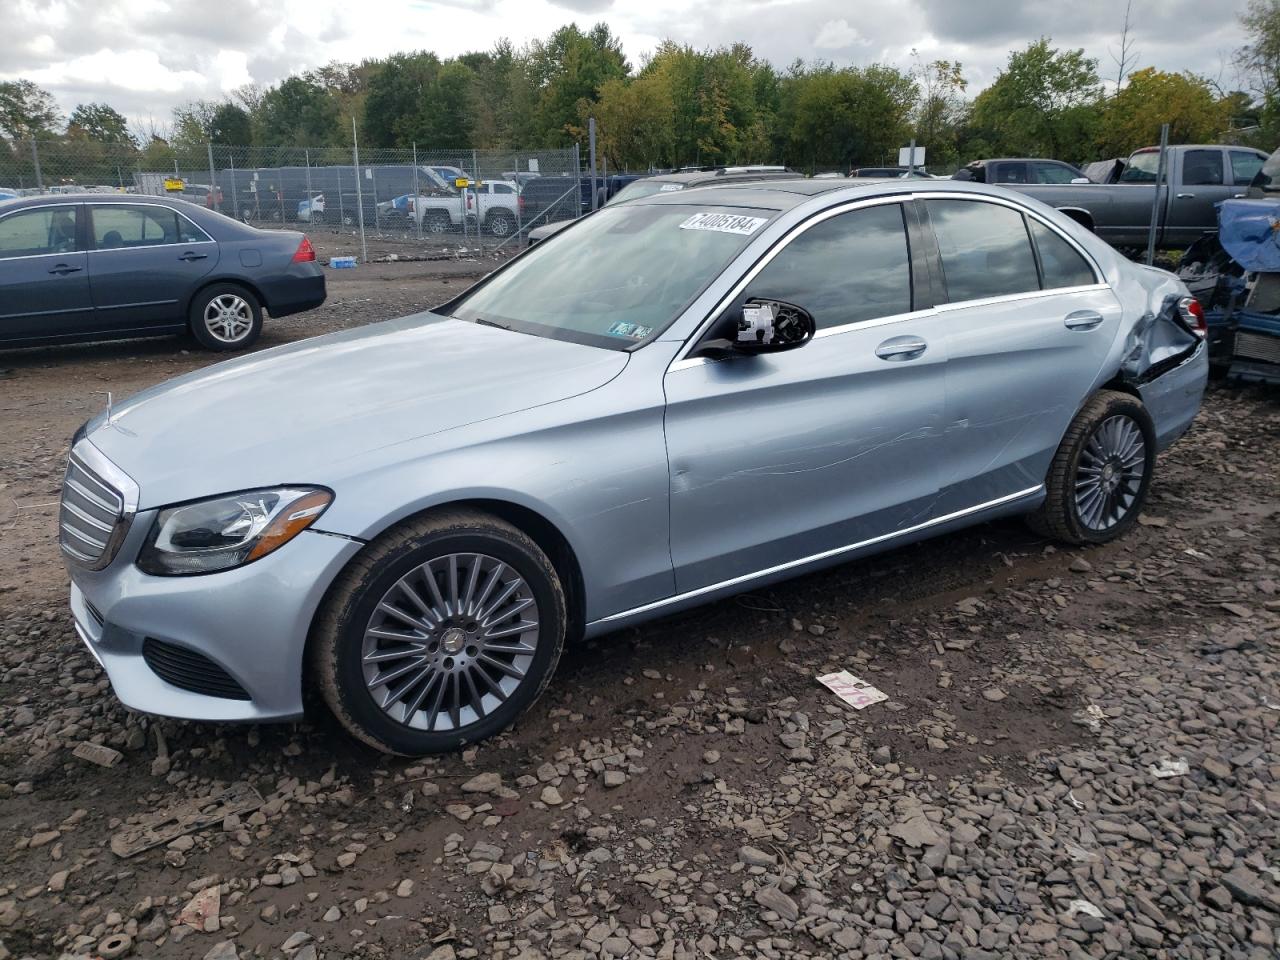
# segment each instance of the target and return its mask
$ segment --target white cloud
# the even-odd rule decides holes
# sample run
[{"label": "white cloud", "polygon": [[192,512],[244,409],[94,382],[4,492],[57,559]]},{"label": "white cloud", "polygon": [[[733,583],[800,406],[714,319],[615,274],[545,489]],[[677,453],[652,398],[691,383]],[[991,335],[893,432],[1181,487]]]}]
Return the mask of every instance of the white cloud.
[{"label": "white cloud", "polygon": [[857,45],[865,45],[869,42],[854,28],[846,20],[842,18],[837,20],[829,20],[820,27],[814,42],[814,48],[828,50],[844,50]]}]

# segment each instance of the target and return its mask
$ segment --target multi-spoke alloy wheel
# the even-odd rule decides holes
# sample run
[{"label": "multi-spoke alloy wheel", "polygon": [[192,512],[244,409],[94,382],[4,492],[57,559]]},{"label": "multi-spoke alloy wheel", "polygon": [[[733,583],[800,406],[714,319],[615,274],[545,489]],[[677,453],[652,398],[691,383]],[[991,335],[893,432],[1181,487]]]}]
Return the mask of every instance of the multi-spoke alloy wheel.
[{"label": "multi-spoke alloy wheel", "polygon": [[378,603],[365,631],[362,653],[363,672],[369,693],[386,715],[409,727],[431,731],[454,731],[484,718],[506,701],[525,679],[538,643],[539,623],[537,602],[523,578],[512,567],[488,555],[462,552],[426,561],[395,582]]},{"label": "multi-spoke alloy wheel", "polygon": [[262,311],[257,299],[247,288],[231,283],[219,283],[206,288],[198,293],[191,304],[189,321],[192,334],[206,348],[218,351],[227,351],[243,349],[253,344],[261,333]]},{"label": "multi-spoke alloy wheel", "polygon": [[238,344],[253,328],[253,313],[247,301],[239,295],[227,293],[211,299],[205,308],[204,315],[204,323],[211,336],[225,344]]},{"label": "multi-spoke alloy wheel", "polygon": [[1151,418],[1138,397],[1108,389],[1092,396],[1075,416],[1059,446],[1046,476],[1044,504],[1028,519],[1035,530],[1073,544],[1103,543],[1122,535],[1136,520],[1146,498],[1154,465],[1156,438]]},{"label": "multi-spoke alloy wheel", "polygon": [[556,566],[529,536],[506,521],[484,513],[450,508],[407,521],[368,544],[339,576],[317,615],[309,647],[310,671],[334,716],[355,736],[379,750],[416,756],[452,750],[500,732],[534,701],[549,682],[563,646],[567,620],[565,595]]}]

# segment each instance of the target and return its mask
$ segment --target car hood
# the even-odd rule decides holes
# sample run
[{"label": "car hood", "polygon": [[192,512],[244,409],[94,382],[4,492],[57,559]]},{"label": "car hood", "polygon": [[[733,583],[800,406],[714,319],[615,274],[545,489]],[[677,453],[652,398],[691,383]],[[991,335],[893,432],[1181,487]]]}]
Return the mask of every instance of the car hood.
[{"label": "car hood", "polygon": [[276,348],[209,367],[146,390],[96,417],[86,426],[89,441],[139,484],[142,509],[225,492],[286,483],[332,485],[350,473],[368,468],[371,457],[387,457],[386,448],[587,392],[607,383],[627,365],[627,353],[527,335],[424,313]]}]

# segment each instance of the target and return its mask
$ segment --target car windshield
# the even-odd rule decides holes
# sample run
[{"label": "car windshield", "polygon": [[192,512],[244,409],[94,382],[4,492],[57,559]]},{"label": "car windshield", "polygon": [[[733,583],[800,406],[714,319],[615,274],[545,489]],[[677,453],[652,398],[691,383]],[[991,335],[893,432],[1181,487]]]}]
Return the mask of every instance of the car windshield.
[{"label": "car windshield", "polygon": [[646,179],[633,182],[620,190],[608,201],[606,205],[629,202],[662,192],[673,192],[683,189],[683,184],[670,182],[658,181],[651,179]]},{"label": "car windshield", "polygon": [[626,349],[660,334],[772,217],[776,211],[698,205],[624,204],[601,209],[550,242],[536,245],[461,300],[450,312],[458,319],[495,325],[531,334],[616,349]]},{"label": "car windshield", "polygon": [[1118,182],[1152,183],[1156,180],[1159,162],[1159,151],[1144,151],[1132,155]]}]

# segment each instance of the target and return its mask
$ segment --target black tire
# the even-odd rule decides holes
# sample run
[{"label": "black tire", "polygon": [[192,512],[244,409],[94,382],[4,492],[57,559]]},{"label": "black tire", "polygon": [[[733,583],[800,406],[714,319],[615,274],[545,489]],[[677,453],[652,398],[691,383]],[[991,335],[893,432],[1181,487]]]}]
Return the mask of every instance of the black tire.
[{"label": "black tire", "polygon": [[[1075,545],[1107,543],[1123,535],[1136,523],[1146,500],[1155,464],[1156,436],[1151,417],[1139,399],[1123,392],[1104,390],[1090,398],[1072,421],[1055,455],[1046,478],[1046,499],[1040,508],[1028,517],[1028,523],[1036,532]],[[1094,528],[1082,519],[1076,496],[1076,482],[1080,475],[1081,463],[1091,440],[1101,425],[1115,417],[1127,418],[1141,434],[1143,442],[1141,478],[1129,504],[1124,507],[1120,518],[1104,529]]]},{"label": "black tire", "polygon": [[[243,286],[231,283],[218,283],[205,288],[197,293],[189,309],[189,329],[196,340],[205,348],[213,351],[224,352],[247,349],[255,343],[261,334],[263,319],[262,308],[253,293]],[[243,335],[237,337],[221,336],[212,329],[206,321],[206,313],[214,301],[224,297],[237,298],[245,304],[250,315],[250,325]]]},{"label": "black tire", "polygon": [[[563,649],[567,618],[564,591],[553,565],[534,541],[517,528],[493,516],[476,511],[445,510],[406,522],[376,539],[352,561],[335,582],[316,617],[309,642],[309,674],[317,683],[326,705],[345,729],[355,738],[380,751],[397,755],[418,756],[453,751],[501,732],[539,697],[550,681]],[[483,554],[509,566],[527,585],[537,606],[538,624],[537,643],[524,676],[507,698],[480,719],[452,730],[432,731],[412,728],[387,714],[374,700],[364,677],[363,652],[364,635],[376,608],[398,581],[427,561],[453,554]]]}]

